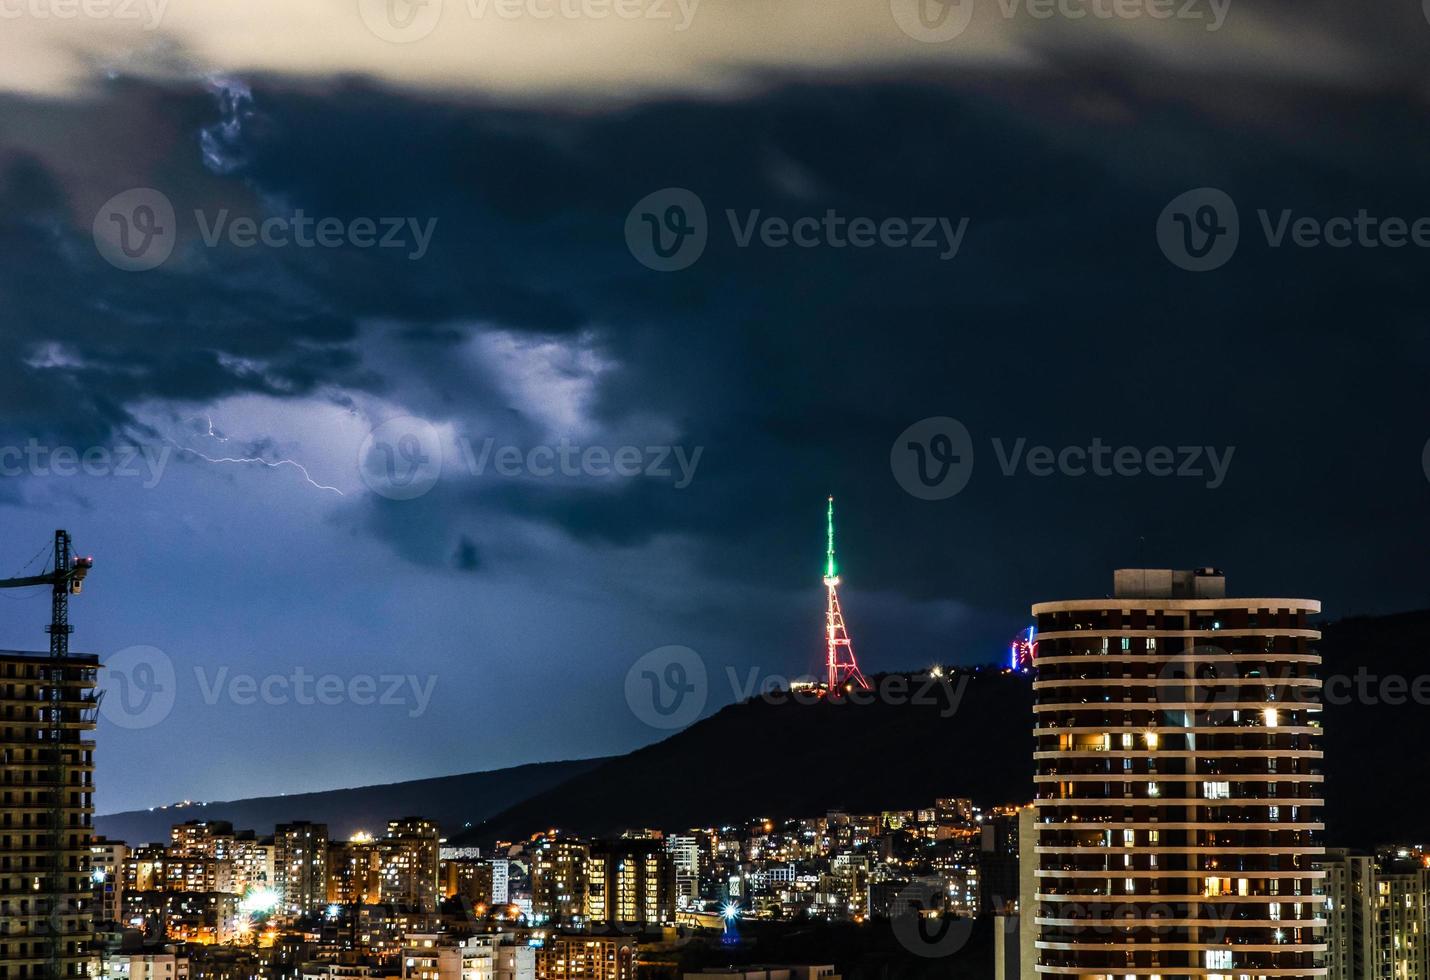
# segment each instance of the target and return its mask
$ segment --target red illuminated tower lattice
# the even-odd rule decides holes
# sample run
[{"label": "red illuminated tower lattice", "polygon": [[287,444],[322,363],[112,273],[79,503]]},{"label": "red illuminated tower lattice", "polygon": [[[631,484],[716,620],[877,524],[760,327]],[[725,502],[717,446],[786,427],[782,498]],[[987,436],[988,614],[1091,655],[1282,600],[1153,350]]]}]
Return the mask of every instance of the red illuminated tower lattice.
[{"label": "red illuminated tower lattice", "polygon": [[833,497],[829,496],[827,506],[827,562],[823,580],[827,591],[826,636],[827,640],[827,688],[832,691],[851,682],[867,690],[870,686],[859,669],[843,616],[836,588],[840,582],[835,561],[833,510]]}]

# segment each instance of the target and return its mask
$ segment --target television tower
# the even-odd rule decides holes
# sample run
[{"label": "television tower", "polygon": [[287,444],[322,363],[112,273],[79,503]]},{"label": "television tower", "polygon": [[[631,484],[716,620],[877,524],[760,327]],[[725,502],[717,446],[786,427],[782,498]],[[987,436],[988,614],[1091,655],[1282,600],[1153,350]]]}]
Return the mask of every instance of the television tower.
[{"label": "television tower", "polygon": [[836,588],[840,582],[835,561],[834,540],[833,495],[827,501],[827,544],[825,573],[823,579],[827,592],[826,634],[827,642],[827,680],[828,690],[832,691],[850,682],[856,683],[859,687],[867,690],[870,686],[859,669],[843,616]]}]

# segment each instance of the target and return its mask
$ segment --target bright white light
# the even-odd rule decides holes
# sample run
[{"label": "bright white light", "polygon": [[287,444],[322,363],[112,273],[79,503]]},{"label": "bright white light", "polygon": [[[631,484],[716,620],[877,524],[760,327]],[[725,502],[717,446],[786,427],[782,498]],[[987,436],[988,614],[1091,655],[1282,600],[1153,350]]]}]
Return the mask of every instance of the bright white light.
[{"label": "bright white light", "polygon": [[272,888],[252,888],[239,903],[239,910],[249,914],[270,912],[277,906],[279,899],[278,894]]},{"label": "bright white light", "polygon": [[721,912],[722,918],[729,922],[739,919],[741,909],[737,903],[731,902],[725,904],[722,908]]}]

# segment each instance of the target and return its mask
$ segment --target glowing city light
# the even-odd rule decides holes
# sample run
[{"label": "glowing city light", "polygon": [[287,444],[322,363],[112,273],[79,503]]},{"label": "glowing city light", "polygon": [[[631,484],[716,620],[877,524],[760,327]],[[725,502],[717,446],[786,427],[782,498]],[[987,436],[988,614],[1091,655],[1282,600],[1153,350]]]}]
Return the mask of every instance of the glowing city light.
[{"label": "glowing city light", "polygon": [[251,888],[239,902],[239,910],[249,915],[269,913],[278,906],[279,899],[277,892],[270,888]]},{"label": "glowing city light", "polygon": [[1009,666],[1012,671],[1031,671],[1036,653],[1036,626],[1030,626],[1022,630],[1011,642],[1009,652]]}]

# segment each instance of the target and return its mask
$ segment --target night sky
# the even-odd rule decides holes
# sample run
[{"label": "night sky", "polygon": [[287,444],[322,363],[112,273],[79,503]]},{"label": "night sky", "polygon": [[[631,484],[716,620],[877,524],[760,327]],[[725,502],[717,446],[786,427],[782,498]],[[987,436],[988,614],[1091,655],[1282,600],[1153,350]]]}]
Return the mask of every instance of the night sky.
[{"label": "night sky", "polygon": [[[0,43],[0,448],[149,453],[162,470],[70,475],[0,457],[0,576],[16,572],[64,526],[96,567],[73,609],[76,648],[108,657],[151,646],[174,668],[172,710],[145,728],[100,721],[98,810],[354,785],[625,751],[661,737],[626,705],[626,672],[647,651],[673,644],[697,650],[711,674],[708,712],[735,698],[726,671],[804,675],[822,664],[824,499],[837,496],[844,607],[865,672],[997,660],[1035,601],[1106,594],[1115,566],[1221,566],[1234,594],[1320,597],[1330,617],[1426,606],[1429,242],[1297,245],[1280,220],[1430,217],[1430,26],[1420,4],[1244,3],[1190,5],[1188,17],[1048,17],[974,0],[968,30],[946,41],[910,36],[904,0],[703,0],[687,23],[673,0],[670,20],[482,15],[450,0],[428,35],[398,42],[370,30],[371,3],[172,0],[156,27],[114,19],[8,18]],[[1017,440],[1030,447],[1134,447],[1214,447],[1226,472],[1191,476],[1002,473]],[[771,245],[740,237],[752,218],[967,219],[958,247]],[[428,703],[240,704],[224,687],[234,675],[288,675],[435,677]],[[214,222],[296,214],[339,220],[401,218],[411,248],[206,243]],[[1225,192],[1240,218],[1235,253],[1217,269],[1188,272],[1159,246],[1159,214],[1198,187]],[[919,499],[895,477],[902,432],[932,416],[959,420],[973,453],[966,488],[941,500]],[[174,207],[172,255],[149,271],[116,267],[95,240],[116,194],[155,189]],[[472,465],[490,446],[638,448],[639,475]],[[650,269],[639,229],[667,218],[668,187],[693,194],[705,211],[703,252],[683,269]],[[0,646],[43,649],[49,600],[38,591],[0,593]],[[410,500],[382,482],[383,466],[437,446],[442,475]],[[644,447],[676,447],[663,467]]]}]

